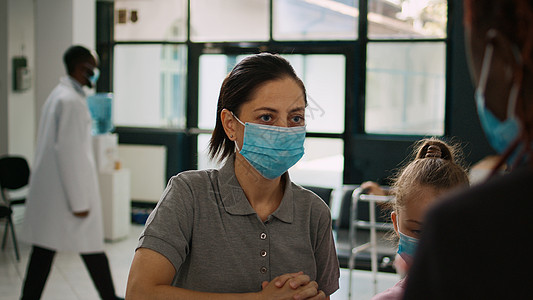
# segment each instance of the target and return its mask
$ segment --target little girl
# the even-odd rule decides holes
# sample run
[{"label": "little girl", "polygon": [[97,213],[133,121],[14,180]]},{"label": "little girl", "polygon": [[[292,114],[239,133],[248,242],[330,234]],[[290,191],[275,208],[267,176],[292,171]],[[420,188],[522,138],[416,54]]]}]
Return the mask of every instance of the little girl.
[{"label": "little girl", "polygon": [[[402,169],[395,178],[391,191],[395,198],[392,207],[391,217],[395,232],[399,239],[398,253],[402,261],[397,266],[403,264],[406,272],[412,261],[423,225],[424,216],[430,205],[437,200],[441,194],[460,186],[467,186],[469,182],[467,172],[456,161],[456,149],[440,140],[432,138],[422,140],[415,144],[415,159]],[[403,277],[396,285],[377,295],[371,299],[375,300],[402,299],[407,276]],[[369,188],[371,194],[385,194],[375,183],[367,182],[362,185],[362,188]]]}]

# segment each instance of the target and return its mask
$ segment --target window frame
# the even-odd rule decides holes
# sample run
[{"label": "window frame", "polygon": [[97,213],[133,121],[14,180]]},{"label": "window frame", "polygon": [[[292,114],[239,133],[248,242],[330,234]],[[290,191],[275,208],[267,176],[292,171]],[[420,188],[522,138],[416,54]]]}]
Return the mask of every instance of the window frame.
[{"label": "window frame", "polygon": [[[352,168],[355,157],[353,147],[357,140],[388,140],[405,142],[410,144],[414,141],[420,139],[423,135],[380,134],[365,133],[366,68],[367,48],[369,43],[421,43],[444,42],[446,47],[445,68],[445,81],[444,136],[449,133],[450,106],[451,62],[450,58],[452,49],[450,45],[452,22],[453,0],[447,0],[447,25],[445,38],[419,39],[404,38],[392,39],[368,38],[368,0],[359,0],[359,17],[357,23],[357,38],[353,40],[334,41],[330,40],[294,41],[278,41],[273,39],[273,0],[269,0],[269,40],[262,42],[192,42],[190,38],[190,9],[192,0],[187,0],[187,34],[186,41],[113,41],[114,15],[114,2],[97,1],[97,52],[102,56],[101,67],[102,73],[101,80],[97,86],[97,91],[113,92],[113,52],[116,45],[172,44],[187,45],[186,122],[185,129],[169,128],[151,128],[147,130],[155,134],[172,132],[186,136],[186,150],[180,154],[184,163],[168,172],[175,173],[188,169],[196,169],[197,140],[198,134],[212,132],[198,128],[198,117],[199,59],[202,54],[211,53],[230,55],[252,54],[266,51],[282,54],[343,54],[346,60],[345,75],[345,116],[344,133],[334,133],[308,132],[306,137],[343,139],[344,145],[344,159],[343,184],[352,183],[357,176],[352,175]],[[148,131],[144,128],[116,126],[116,132]],[[146,135],[140,135],[138,143],[146,143]]]}]

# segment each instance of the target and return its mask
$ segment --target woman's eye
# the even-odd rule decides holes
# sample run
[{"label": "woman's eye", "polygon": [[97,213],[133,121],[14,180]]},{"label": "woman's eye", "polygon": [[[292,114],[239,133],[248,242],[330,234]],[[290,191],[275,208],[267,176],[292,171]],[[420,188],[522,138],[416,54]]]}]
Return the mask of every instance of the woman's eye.
[{"label": "woman's eye", "polygon": [[304,122],[304,118],[301,116],[296,116],[292,117],[292,122],[295,123],[300,123]]},{"label": "woman's eye", "polygon": [[260,116],[261,121],[266,122],[268,122],[272,120],[272,117],[269,115],[264,115]]}]

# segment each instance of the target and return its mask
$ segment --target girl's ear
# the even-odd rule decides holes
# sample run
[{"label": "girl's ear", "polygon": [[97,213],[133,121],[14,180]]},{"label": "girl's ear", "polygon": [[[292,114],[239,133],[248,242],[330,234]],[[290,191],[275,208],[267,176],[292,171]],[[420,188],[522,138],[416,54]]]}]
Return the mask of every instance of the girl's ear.
[{"label": "girl's ear", "polygon": [[398,233],[398,219],[397,221],[398,216],[396,212],[394,211],[392,211],[391,214],[391,219],[393,224],[394,230],[396,233],[397,235]]},{"label": "girl's ear", "polygon": [[234,141],[236,138],[236,132],[235,123],[236,121],[231,112],[227,109],[223,109],[220,116],[223,127],[226,134],[231,141]]}]

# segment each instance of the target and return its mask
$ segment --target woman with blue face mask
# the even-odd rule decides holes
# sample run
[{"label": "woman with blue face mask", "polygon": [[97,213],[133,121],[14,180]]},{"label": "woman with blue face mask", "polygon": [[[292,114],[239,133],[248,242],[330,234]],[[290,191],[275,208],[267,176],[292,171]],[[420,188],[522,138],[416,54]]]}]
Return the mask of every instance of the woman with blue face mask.
[{"label": "woman with blue face mask", "polygon": [[331,227],[331,218],[328,206],[317,196],[292,182],[287,171],[304,155],[306,94],[304,85],[288,62],[278,55],[263,53],[245,58],[233,68],[222,84],[219,96],[215,128],[212,134],[209,151],[212,158],[223,162],[223,168],[183,172],[172,178],[156,208],[150,216],[143,232],[131,267],[126,294],[128,299],[326,299],[339,288],[339,267]]},{"label": "woman with blue face mask", "polygon": [[530,259],[524,260],[522,254],[530,245],[529,237],[533,229],[531,214],[533,207],[533,152],[531,147],[533,140],[533,2],[529,0],[464,0],[465,41],[473,84],[476,89],[475,98],[479,119],[488,141],[496,152],[501,155],[500,165],[506,163],[511,167],[509,173],[502,176],[493,176],[483,183],[449,197],[429,212],[416,257],[410,272],[404,299],[531,299],[531,289],[528,283],[533,282],[533,263]]},{"label": "woman with blue face mask", "polygon": [[[429,207],[437,201],[441,195],[453,189],[468,186],[468,177],[466,172],[457,161],[457,149],[438,139],[432,138],[421,140],[415,144],[415,158],[399,171],[397,176],[393,180],[391,194],[395,196],[392,206],[391,218],[398,241],[398,254],[395,260],[395,266],[400,274],[405,275],[411,265],[418,246],[418,241],[423,230],[424,217]],[[405,277],[394,286],[375,296],[372,300],[385,300],[402,299],[406,282],[409,278]],[[367,188],[373,194],[383,194],[376,185],[366,181],[361,188]]]}]

